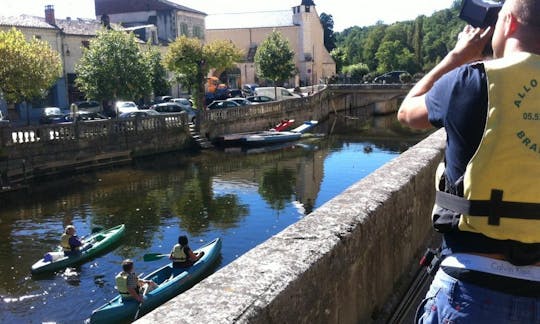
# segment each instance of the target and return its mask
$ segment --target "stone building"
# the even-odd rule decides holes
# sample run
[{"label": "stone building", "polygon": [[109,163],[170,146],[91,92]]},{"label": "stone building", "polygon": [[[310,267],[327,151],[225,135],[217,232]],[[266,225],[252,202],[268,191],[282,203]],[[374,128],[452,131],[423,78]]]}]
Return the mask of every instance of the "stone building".
[{"label": "stone building", "polygon": [[244,61],[237,64],[238,68],[224,73],[218,77],[232,86],[248,83],[256,83],[263,84],[265,80],[258,80],[255,69],[254,56],[258,46],[274,30],[279,31],[289,42],[295,54],[295,62],[298,72],[295,78],[288,81],[286,86],[304,86],[316,84],[335,74],[336,68],[334,61],[324,46],[324,35],[323,28],[316,10],[315,3],[311,0],[302,0],[300,5],[292,7],[292,10],[209,15],[206,20],[206,41],[210,42],[219,39],[229,39],[246,53]]}]

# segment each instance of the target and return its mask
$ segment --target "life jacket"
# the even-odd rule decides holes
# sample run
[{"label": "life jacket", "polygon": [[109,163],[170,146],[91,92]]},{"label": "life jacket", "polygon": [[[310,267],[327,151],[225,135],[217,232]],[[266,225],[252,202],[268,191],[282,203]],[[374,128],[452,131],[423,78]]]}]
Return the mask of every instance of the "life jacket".
[{"label": "life jacket", "polygon": [[488,113],[484,132],[479,147],[468,164],[463,179],[463,197],[439,190],[436,195],[436,205],[459,214],[458,227],[460,231],[479,233],[496,240],[512,240],[524,243],[540,243],[540,196],[539,192],[540,166],[540,86],[540,56],[527,53],[484,62],[488,83]]},{"label": "life jacket", "polygon": [[64,252],[70,252],[71,250],[71,246],[69,242],[70,238],[74,235],[70,235],[65,233],[61,235],[61,240],[60,244],[63,249]]},{"label": "life jacket", "polygon": [[122,297],[127,297],[131,296],[129,293],[127,285],[129,274],[128,272],[122,271],[123,272],[118,273],[116,277],[115,276],[116,287],[119,293]]},{"label": "life jacket", "polygon": [[173,247],[172,254],[172,258],[173,262],[185,262],[188,260],[188,256],[186,254],[184,250],[185,247],[179,244],[177,244]]}]

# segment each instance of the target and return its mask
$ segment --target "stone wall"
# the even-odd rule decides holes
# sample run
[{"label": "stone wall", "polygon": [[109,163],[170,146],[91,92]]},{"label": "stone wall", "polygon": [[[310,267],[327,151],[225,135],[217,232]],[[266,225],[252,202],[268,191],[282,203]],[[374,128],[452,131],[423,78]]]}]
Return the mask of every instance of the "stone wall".
[{"label": "stone wall", "polygon": [[187,119],[184,114],[170,114],[170,115],[139,119],[108,120],[23,127],[19,128],[5,127],[0,128],[0,187],[8,187],[36,177],[60,173],[73,172],[100,166],[128,162],[133,157],[186,149],[193,146],[193,140],[189,133]]},{"label": "stone wall", "polygon": [[432,234],[429,216],[434,198],[434,174],[445,148],[445,132],[440,130],[377,170],[313,212],[210,276],[188,291],[176,297],[142,318],[137,323],[279,323],[362,323],[381,322],[384,311],[390,307],[389,303],[410,280],[411,269],[415,268],[419,258]]}]

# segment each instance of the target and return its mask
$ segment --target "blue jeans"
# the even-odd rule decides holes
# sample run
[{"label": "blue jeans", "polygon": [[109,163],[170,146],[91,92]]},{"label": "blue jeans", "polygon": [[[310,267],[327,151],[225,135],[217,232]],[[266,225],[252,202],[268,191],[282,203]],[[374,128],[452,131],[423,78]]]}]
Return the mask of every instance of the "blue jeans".
[{"label": "blue jeans", "polygon": [[446,324],[463,323],[488,323],[492,324],[496,323],[507,324],[511,323],[528,324],[540,324],[540,298],[526,297],[520,297],[495,291],[458,280],[446,274],[443,270],[439,269],[425,298],[418,308],[416,316],[416,323],[442,323]]}]

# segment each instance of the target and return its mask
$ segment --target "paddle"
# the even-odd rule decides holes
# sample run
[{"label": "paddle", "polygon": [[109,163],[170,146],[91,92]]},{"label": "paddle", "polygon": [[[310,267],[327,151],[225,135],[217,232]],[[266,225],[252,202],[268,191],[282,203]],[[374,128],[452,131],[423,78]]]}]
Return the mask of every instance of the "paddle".
[{"label": "paddle", "polygon": [[170,254],[152,253],[148,253],[143,256],[143,260],[146,262],[151,261],[155,261],[163,258],[164,257],[168,257],[169,255]]}]

